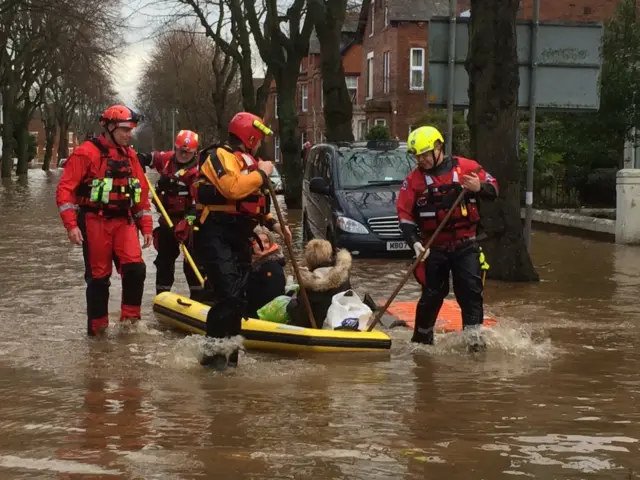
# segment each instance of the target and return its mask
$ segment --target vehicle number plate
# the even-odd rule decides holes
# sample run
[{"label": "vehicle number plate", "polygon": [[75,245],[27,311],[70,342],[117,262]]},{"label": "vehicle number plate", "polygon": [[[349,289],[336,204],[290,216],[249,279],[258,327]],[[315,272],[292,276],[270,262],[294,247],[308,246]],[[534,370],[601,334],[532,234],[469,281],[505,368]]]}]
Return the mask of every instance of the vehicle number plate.
[{"label": "vehicle number plate", "polygon": [[406,242],[402,241],[388,241],[387,244],[387,251],[396,251],[409,250],[409,248]]}]

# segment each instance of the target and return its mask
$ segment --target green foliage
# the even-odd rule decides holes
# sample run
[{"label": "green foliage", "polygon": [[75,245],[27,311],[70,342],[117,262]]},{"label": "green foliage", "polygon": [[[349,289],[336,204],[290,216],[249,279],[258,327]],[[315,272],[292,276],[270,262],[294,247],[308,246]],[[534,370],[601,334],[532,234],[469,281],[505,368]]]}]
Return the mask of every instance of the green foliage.
[{"label": "green foliage", "polygon": [[[453,118],[453,136],[452,143],[453,153],[457,155],[466,156],[470,156],[470,138],[468,126],[463,112],[455,111]],[[415,127],[420,126],[431,125],[438,129],[442,134],[445,140],[446,145],[447,123],[447,113],[446,109],[436,108],[430,108],[423,113],[415,123]]]},{"label": "green foliage", "polygon": [[[616,15],[606,22],[601,50],[603,62],[600,80],[600,110],[595,112],[543,114],[539,116],[536,128],[536,143],[534,191],[553,185],[566,191],[577,190],[580,204],[596,206],[615,206],[615,172],[622,167],[624,143],[632,137],[633,127],[640,128],[640,24],[636,23],[635,0],[622,0],[618,5]],[[526,139],[521,145],[521,164],[523,168],[523,183],[525,178],[527,125],[525,121],[520,138]]]},{"label": "green foliage", "polygon": [[368,132],[366,138],[368,141],[375,140],[390,140],[391,136],[389,128],[385,125],[374,125]]}]

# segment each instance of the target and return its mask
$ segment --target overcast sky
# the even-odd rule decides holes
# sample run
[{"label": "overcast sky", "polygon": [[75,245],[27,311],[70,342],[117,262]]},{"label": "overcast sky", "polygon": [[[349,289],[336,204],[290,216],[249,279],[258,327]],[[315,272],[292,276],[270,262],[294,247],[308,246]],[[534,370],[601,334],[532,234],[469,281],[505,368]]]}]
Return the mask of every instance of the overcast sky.
[{"label": "overcast sky", "polygon": [[121,58],[114,67],[114,82],[121,99],[126,104],[134,106],[137,83],[145,61],[153,46],[153,36],[157,24],[162,21],[163,9],[158,3],[151,0],[134,0],[122,8],[123,15],[127,20],[127,32],[125,39],[127,44],[122,53]]},{"label": "overcast sky", "polygon": [[[159,28],[170,20],[176,19],[176,7],[183,12],[191,10],[176,6],[176,2],[169,0],[128,0],[128,4],[122,7],[122,13],[127,22],[126,45],[123,49],[121,57],[114,67],[114,80],[115,86],[123,102],[133,107],[135,105],[136,89],[144,65],[153,48],[155,35],[160,31],[166,31],[169,27]],[[263,76],[265,68],[254,45],[253,54],[254,76],[259,77]]]}]

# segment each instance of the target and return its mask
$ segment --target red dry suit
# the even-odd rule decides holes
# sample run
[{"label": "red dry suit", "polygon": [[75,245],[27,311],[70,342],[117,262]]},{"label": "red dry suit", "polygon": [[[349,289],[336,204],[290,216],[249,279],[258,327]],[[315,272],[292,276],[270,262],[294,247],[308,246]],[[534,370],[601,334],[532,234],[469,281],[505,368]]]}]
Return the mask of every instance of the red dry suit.
[{"label": "red dry suit", "polygon": [[[403,183],[396,203],[400,225],[404,233],[407,225],[411,225],[415,233],[414,241],[418,241],[420,236],[424,241],[428,239],[442,221],[462,190],[462,176],[476,172],[482,185],[487,184],[494,188],[491,195],[496,195],[498,191],[497,181],[473,160],[460,157],[452,157],[445,160],[442,165],[437,167],[435,173],[416,168],[408,176]],[[432,244],[433,247],[445,246],[454,247],[458,244],[475,239],[477,227],[480,217],[476,201],[478,196],[469,192],[453,212],[447,223]]]},{"label": "red dry suit", "polygon": [[63,223],[67,230],[79,227],[84,238],[83,247],[87,293],[88,334],[93,336],[108,325],[108,301],[113,257],[114,253],[119,261],[122,280],[122,296],[121,319],[139,319],[146,269],[142,259],[138,230],[144,235],[152,233],[152,219],[150,210],[149,191],[143,170],[132,147],[119,147],[103,136],[88,140],[77,147],[67,161],[56,192],[56,200]]},{"label": "red dry suit", "polygon": [[498,184],[494,177],[483,170],[477,162],[461,157],[447,157],[431,170],[414,169],[403,183],[396,203],[401,230],[410,247],[417,241],[427,241],[442,222],[463,189],[463,176],[475,173],[480,180],[480,190],[475,193],[467,191],[461,202],[453,210],[449,219],[431,245],[431,252],[425,262],[417,266],[414,273],[422,288],[422,294],[417,306],[413,342],[432,344],[434,340],[434,330],[438,313],[449,290],[449,274],[453,279],[454,293],[462,311],[462,321],[464,329],[481,325],[484,319],[482,294],[483,288],[479,246],[476,240],[476,232],[480,217],[476,202],[478,198],[495,199],[498,193]]},{"label": "red dry suit", "polygon": [[[144,162],[149,164],[160,173],[160,178],[156,185],[156,193],[161,203],[175,226],[189,214],[195,215],[195,206],[192,193],[193,184],[199,176],[196,157],[184,164],[177,163],[174,151],[157,151],[149,154],[143,154]],[[156,294],[166,291],[170,291],[173,285],[175,277],[175,263],[180,253],[180,248],[173,229],[169,228],[162,214],[159,219],[159,225],[153,232],[154,246],[158,253],[155,261],[156,269]],[[183,269],[190,291],[191,298],[195,300],[201,300],[203,288],[191,266],[184,260]]]}]

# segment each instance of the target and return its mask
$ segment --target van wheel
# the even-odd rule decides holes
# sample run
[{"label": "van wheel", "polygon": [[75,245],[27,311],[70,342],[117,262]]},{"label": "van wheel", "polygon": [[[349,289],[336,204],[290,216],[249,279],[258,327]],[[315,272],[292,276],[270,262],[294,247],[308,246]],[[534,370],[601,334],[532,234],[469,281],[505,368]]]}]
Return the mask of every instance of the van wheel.
[{"label": "van wheel", "polygon": [[304,243],[306,243],[314,238],[309,227],[306,215],[303,216],[302,227],[302,239]]}]

